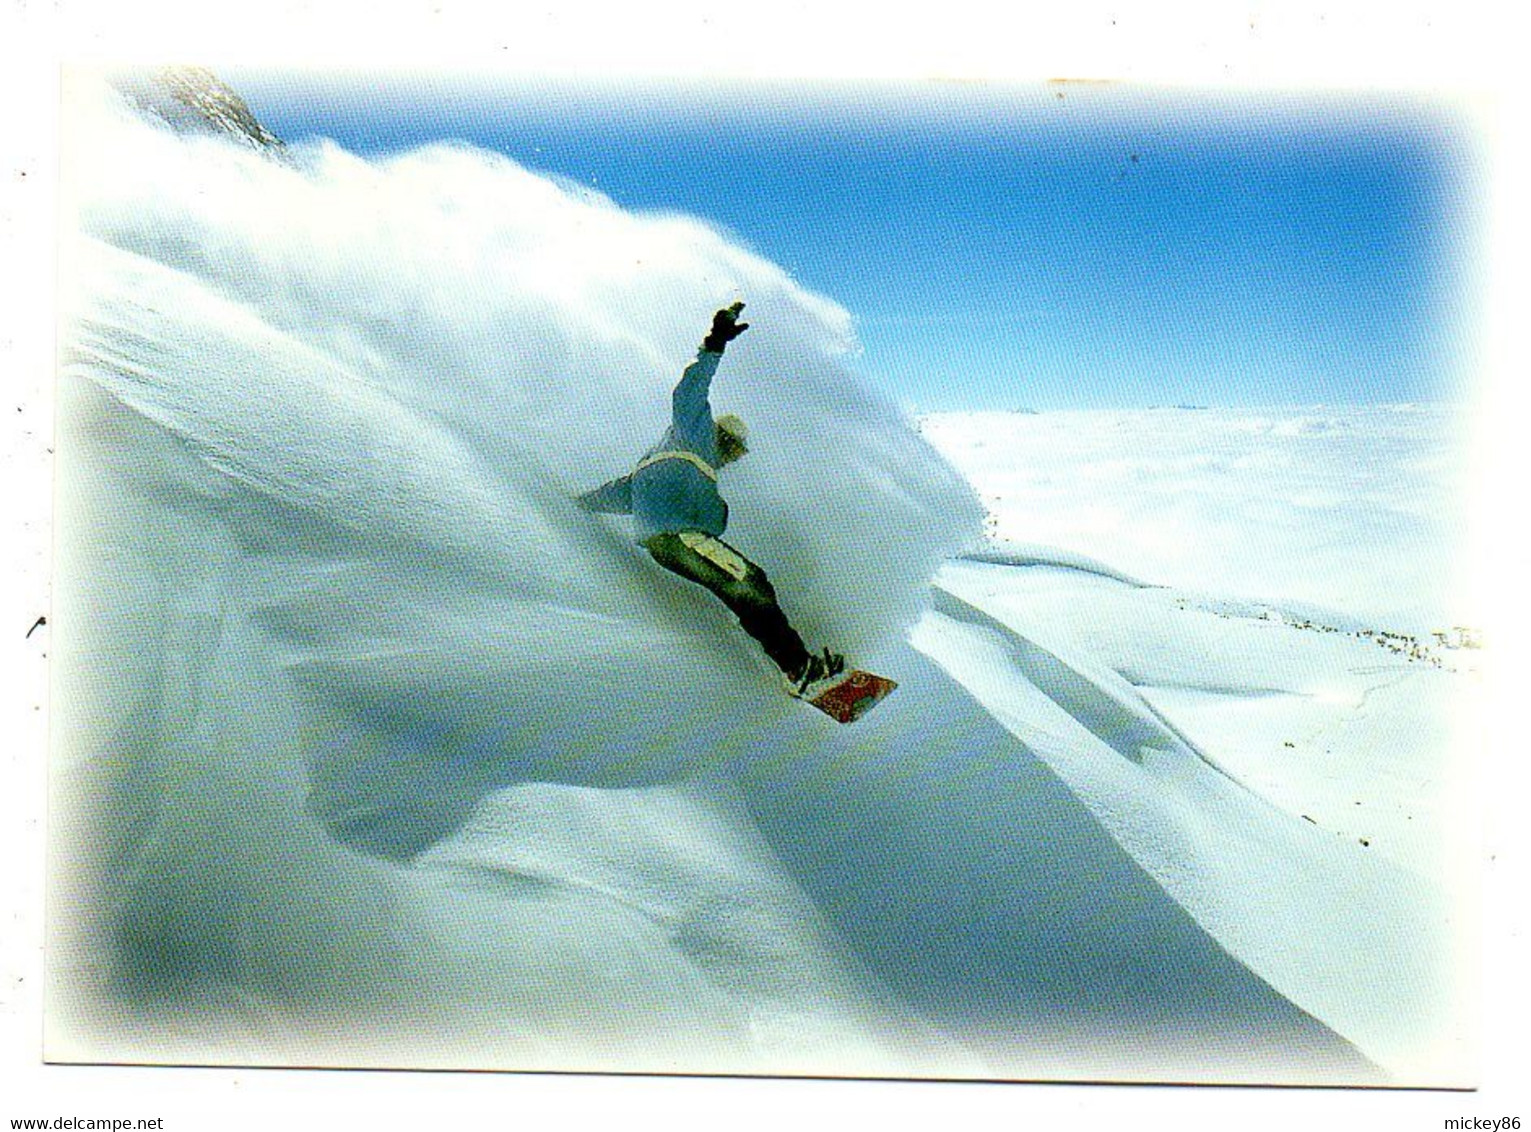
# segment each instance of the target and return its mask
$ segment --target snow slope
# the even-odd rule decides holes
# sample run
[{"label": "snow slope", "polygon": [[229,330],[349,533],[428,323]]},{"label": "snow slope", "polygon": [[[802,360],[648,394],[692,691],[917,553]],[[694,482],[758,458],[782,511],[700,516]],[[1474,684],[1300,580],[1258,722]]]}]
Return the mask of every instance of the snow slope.
[{"label": "snow slope", "polygon": [[[1256,619],[1230,628],[1227,615],[1188,606],[1186,599],[1062,567],[953,564],[942,570],[935,608],[914,638],[1047,762],[1131,854],[1234,955],[1405,1078],[1431,1075],[1449,1062],[1463,1072],[1465,972],[1454,961],[1461,907],[1446,838],[1434,819],[1453,800],[1414,781],[1380,789],[1373,776],[1400,753],[1443,761],[1452,748],[1441,728],[1460,704],[1450,675],[1397,658],[1379,666],[1369,645]],[[1370,707],[1406,728],[1423,717],[1436,725],[1385,751],[1373,750],[1388,732],[1354,708],[1366,698],[1365,682],[1397,693],[1400,699]],[[1357,702],[1310,690],[1338,669],[1361,691]],[[1341,751],[1329,734],[1347,729],[1362,739],[1357,751]],[[1281,735],[1301,736],[1304,722],[1314,731],[1301,750]],[[1406,779],[1409,771],[1394,765],[1381,770]],[[1355,814],[1358,796],[1371,810]]]},{"label": "snow slope", "polygon": [[[1429,935],[1437,907],[1379,858],[1346,851],[1220,776],[1115,668],[1041,640],[949,566],[932,603],[929,580],[979,532],[982,510],[963,481],[891,408],[854,384],[836,359],[850,345],[846,314],[694,221],[634,214],[484,153],[437,147],[372,166],[329,147],[295,152],[281,165],[212,138],[180,138],[93,89],[75,104],[69,167],[82,234],[67,250],[69,315],[59,396],[60,504],[49,1051],[54,1058],[1073,1078],[1372,1081],[1383,1068],[1437,1083],[1457,1067],[1420,1055],[1443,1031],[1430,1009],[1444,966]],[[662,428],[669,387],[715,305],[744,296],[754,328],[727,357],[715,400],[752,421],[752,456],[728,473],[735,542],[767,566],[795,622],[903,682],[898,694],[855,728],[839,728],[781,696],[776,678],[715,602],[649,564],[617,522],[583,515],[570,494],[620,471]],[[1131,586],[1071,570],[1068,585]],[[1364,944],[1340,933],[1376,916]],[[1289,918],[1306,901],[1313,934]]]},{"label": "snow slope", "polygon": [[[1482,686],[1475,596],[1464,586],[1465,500],[1473,464],[1463,412],[1444,404],[940,414],[922,419],[921,430],[967,475],[988,506],[989,545],[940,571],[940,586],[1003,623],[986,627],[1016,636],[1000,649],[1055,706],[1033,694],[1029,722],[1072,737],[1056,766],[1125,844],[1231,951],[1403,1076],[1471,1079],[1473,883]],[[1080,763],[1079,725],[1142,767],[1122,790],[1106,790],[1100,762]],[[1143,776],[1177,784],[1175,808],[1143,812]],[[1164,818],[1202,849],[1155,852]],[[980,666],[992,684],[1003,662]]]}]

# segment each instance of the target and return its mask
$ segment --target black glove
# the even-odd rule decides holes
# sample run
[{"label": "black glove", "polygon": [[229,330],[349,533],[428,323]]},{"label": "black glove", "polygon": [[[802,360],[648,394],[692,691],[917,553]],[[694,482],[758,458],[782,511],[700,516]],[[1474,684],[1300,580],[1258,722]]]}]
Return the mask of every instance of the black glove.
[{"label": "black glove", "polygon": [[703,341],[702,350],[711,352],[722,353],[726,345],[748,328],[749,324],[738,322],[737,319],[745,304],[741,301],[717,312],[714,316],[711,329]]}]

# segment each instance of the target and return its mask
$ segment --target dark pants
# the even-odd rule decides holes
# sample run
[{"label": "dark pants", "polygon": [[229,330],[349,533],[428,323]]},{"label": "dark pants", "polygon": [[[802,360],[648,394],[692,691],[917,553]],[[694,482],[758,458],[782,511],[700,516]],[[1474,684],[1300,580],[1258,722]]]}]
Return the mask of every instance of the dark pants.
[{"label": "dark pants", "polygon": [[736,615],[743,629],[759,642],[772,661],[787,675],[796,676],[808,661],[808,653],[800,636],[793,630],[778,604],[773,589],[764,571],[722,541],[696,532],[654,534],[642,544],[656,562],[675,573],[710,590]]}]

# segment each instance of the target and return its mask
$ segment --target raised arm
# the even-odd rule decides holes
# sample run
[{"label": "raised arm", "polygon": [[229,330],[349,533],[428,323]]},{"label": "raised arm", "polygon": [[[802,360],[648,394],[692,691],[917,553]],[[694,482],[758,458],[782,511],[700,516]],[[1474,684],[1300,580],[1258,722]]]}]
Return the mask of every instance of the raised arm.
[{"label": "raised arm", "polygon": [[726,345],[748,328],[748,323],[739,322],[738,317],[744,306],[743,302],[737,302],[715,313],[711,328],[702,343],[696,359],[686,368],[672,395],[672,424],[677,439],[699,452],[710,453],[714,448],[714,423],[709,399],[710,385]]}]

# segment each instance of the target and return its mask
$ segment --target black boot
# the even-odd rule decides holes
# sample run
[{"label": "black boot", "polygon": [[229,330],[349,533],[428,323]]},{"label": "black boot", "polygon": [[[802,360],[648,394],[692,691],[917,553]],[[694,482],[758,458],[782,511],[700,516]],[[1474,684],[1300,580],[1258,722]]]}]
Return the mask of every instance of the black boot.
[{"label": "black boot", "polygon": [[789,675],[793,695],[800,697],[804,696],[812,685],[841,673],[844,669],[844,659],[842,655],[833,653],[826,647],[821,655],[810,655],[806,663],[798,673]]}]

